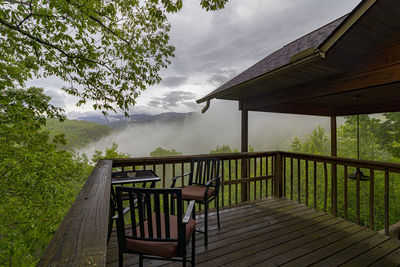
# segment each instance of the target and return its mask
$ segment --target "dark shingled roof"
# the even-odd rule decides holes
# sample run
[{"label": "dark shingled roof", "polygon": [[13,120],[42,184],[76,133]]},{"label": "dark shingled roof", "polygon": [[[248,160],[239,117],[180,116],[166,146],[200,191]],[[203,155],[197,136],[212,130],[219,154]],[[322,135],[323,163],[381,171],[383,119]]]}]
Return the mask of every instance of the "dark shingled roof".
[{"label": "dark shingled roof", "polygon": [[238,75],[221,86],[203,98],[202,101],[210,96],[235,86],[269,72],[285,65],[291,62],[291,57],[307,49],[312,48],[317,49],[332,33],[344,20],[348,16],[346,15],[310,33],[288,44],[264,58],[254,65]]}]

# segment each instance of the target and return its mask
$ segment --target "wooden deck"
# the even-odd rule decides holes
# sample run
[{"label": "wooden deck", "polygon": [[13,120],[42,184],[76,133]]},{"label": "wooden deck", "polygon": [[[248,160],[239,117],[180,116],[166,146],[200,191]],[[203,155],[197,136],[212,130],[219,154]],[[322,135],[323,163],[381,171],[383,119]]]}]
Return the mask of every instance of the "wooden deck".
[{"label": "wooden deck", "polygon": [[[307,265],[326,266],[336,266],[340,265],[349,266],[396,266],[400,264],[400,242],[366,228],[288,200],[278,199],[269,199],[225,209],[221,211],[221,230],[217,230],[215,214],[211,213],[209,220],[209,243],[207,247],[204,246],[203,234],[197,234],[196,242],[196,265],[211,267],[226,265],[233,266],[274,266],[278,265],[291,266],[303,266]],[[107,251],[107,266],[118,266],[118,255],[116,235],[114,230]],[[126,254],[124,260],[125,266],[138,266],[138,256]],[[157,266],[165,264],[180,266],[181,264],[157,261],[146,261],[144,266]],[[202,218],[198,218],[198,226],[203,227]]]}]

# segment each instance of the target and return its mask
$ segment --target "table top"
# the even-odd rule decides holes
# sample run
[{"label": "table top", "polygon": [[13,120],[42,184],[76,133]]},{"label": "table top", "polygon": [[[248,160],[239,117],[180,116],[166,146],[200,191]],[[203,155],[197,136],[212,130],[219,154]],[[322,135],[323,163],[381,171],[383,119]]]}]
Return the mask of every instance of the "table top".
[{"label": "table top", "polygon": [[136,183],[145,182],[157,182],[161,180],[161,178],[156,175],[154,171],[150,170],[138,170],[134,171],[127,171],[113,172],[112,174],[112,178],[111,182],[113,185],[118,184]]}]

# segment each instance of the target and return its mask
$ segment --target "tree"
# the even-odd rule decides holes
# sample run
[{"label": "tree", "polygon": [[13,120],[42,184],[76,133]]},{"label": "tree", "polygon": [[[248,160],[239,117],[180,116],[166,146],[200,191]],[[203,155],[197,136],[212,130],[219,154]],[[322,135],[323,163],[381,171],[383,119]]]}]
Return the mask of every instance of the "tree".
[{"label": "tree", "polygon": [[[134,0],[130,1],[122,0],[111,1],[107,0],[78,1],[74,0],[20,0],[2,0],[0,6],[0,91],[19,86],[23,87],[26,81],[34,77],[57,76],[70,85],[62,89],[79,98],[77,105],[85,104],[88,100],[94,101],[93,108],[102,110],[103,113],[118,108],[126,112],[135,102],[141,91],[161,81],[158,72],[170,63],[169,58],[173,56],[174,47],[169,44],[170,25],[167,20],[167,14],[179,11],[182,7],[182,0],[150,0],[144,1]],[[223,7],[227,0],[200,0],[201,6],[207,10],[215,10]]]},{"label": "tree", "polygon": [[150,153],[151,158],[152,157],[156,157],[169,156],[177,156],[182,155],[182,152],[179,152],[174,149],[168,150],[164,149],[160,147],[159,147]]},{"label": "tree", "polygon": [[[384,137],[384,128],[381,126],[386,123],[382,123],[379,119],[373,118],[367,115],[359,115],[359,131],[360,159],[377,160],[382,160],[384,155],[383,150],[382,152],[383,145],[381,141]],[[338,147],[338,152],[340,156],[357,158],[357,116],[347,116],[344,124],[338,129],[338,138],[339,142]]]},{"label": "tree", "polygon": [[88,176],[90,169],[85,158],[78,158],[73,154],[56,147],[64,141],[61,136],[55,139],[56,144],[51,143],[47,132],[39,130],[46,123],[46,117],[57,117],[64,119],[60,114],[61,110],[50,105],[49,102],[50,98],[44,95],[40,88],[30,88],[26,90],[13,89],[1,92],[0,105],[0,241],[0,266],[25,266],[32,265],[36,262],[70,206],[84,179]]},{"label": "tree", "polygon": [[123,153],[118,151],[118,144],[114,143],[113,143],[111,147],[107,148],[106,148],[104,156],[102,151],[96,150],[93,155],[92,160],[93,163],[97,163],[98,160],[102,159],[106,159],[125,158],[129,158],[130,156],[130,154]]},{"label": "tree", "polygon": [[376,133],[378,129],[380,134],[375,134],[376,140],[380,147],[380,148],[384,149],[389,152],[398,159],[400,159],[400,112],[394,113],[385,113],[384,115],[385,119],[379,126],[374,128]]},{"label": "tree", "polygon": [[224,145],[220,146],[216,145],[218,146],[214,149],[216,150],[212,150],[211,149],[210,154],[214,154],[229,153],[238,153],[238,149],[234,148],[236,149],[229,148],[231,147],[228,145]]},{"label": "tree", "polygon": [[327,155],[329,152],[329,144],[328,137],[324,128],[320,126],[316,127],[311,134],[305,135],[302,142],[299,138],[295,137],[292,142],[291,146],[291,150],[295,152],[307,153],[314,154]]}]

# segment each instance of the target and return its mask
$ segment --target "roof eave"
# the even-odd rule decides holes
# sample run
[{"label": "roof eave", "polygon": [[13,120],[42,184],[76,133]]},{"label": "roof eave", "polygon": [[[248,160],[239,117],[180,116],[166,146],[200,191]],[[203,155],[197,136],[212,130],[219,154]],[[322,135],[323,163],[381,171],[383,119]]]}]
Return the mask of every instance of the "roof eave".
[{"label": "roof eave", "polygon": [[199,104],[201,103],[212,100],[212,99],[221,97],[228,94],[240,89],[243,86],[249,83],[257,82],[258,81],[278,74],[283,71],[286,71],[304,64],[320,59],[325,59],[325,54],[319,50],[315,50],[314,52],[304,57],[297,59],[296,61],[290,62],[280,67],[275,69],[256,77],[234,86],[230,88],[220,92],[210,95],[204,97],[195,101]]}]

